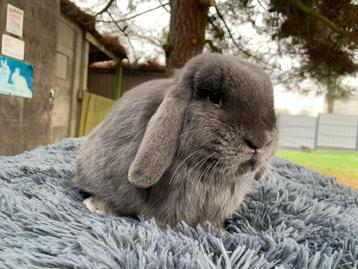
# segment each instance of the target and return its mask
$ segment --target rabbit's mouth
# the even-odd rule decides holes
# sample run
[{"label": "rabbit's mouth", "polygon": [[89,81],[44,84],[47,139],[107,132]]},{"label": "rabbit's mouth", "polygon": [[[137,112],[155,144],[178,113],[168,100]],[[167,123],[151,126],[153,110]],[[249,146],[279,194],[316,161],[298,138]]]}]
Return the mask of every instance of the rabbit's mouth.
[{"label": "rabbit's mouth", "polygon": [[237,176],[239,176],[247,173],[256,171],[260,165],[260,163],[259,159],[255,156],[253,156],[253,157],[243,162],[238,165],[235,174]]},{"label": "rabbit's mouth", "polygon": [[248,160],[249,164],[249,166],[250,166],[252,170],[254,170],[258,167],[259,163],[258,159],[256,157],[252,157],[252,158]]},{"label": "rabbit's mouth", "polygon": [[260,154],[256,151],[254,151],[254,152],[251,157],[251,158],[247,160],[247,165],[252,169],[250,170],[254,170],[259,166],[260,162]]}]

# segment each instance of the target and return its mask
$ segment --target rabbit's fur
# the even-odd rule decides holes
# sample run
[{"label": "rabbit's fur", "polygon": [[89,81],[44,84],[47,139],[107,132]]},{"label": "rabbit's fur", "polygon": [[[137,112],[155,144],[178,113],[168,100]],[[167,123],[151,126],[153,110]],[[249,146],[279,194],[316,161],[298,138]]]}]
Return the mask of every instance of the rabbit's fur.
[{"label": "rabbit's fur", "polygon": [[77,159],[77,168],[74,184],[82,190],[91,194],[111,211],[119,215],[142,215],[147,218],[153,217],[162,225],[174,226],[182,220],[191,225],[199,224],[209,221],[216,228],[220,229],[225,219],[238,209],[253,180],[261,178],[276,148],[277,135],[272,86],[268,77],[258,67],[218,54],[203,54],[193,58],[172,78],[147,82],[129,91],[119,100],[105,120],[91,132],[81,147]]}]

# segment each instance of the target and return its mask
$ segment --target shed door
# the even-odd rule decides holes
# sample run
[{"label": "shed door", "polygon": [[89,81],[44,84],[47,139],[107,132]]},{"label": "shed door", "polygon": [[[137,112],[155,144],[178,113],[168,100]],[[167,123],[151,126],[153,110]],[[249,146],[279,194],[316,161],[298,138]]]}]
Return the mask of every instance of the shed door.
[{"label": "shed door", "polygon": [[53,143],[71,135],[71,117],[76,117],[71,109],[73,109],[72,103],[76,95],[77,89],[74,85],[75,76],[79,76],[79,72],[75,72],[76,59],[75,54],[77,38],[79,34],[75,28],[71,24],[61,17],[59,21],[59,26],[56,61],[56,86],[52,90],[51,129],[52,133],[51,138]]}]

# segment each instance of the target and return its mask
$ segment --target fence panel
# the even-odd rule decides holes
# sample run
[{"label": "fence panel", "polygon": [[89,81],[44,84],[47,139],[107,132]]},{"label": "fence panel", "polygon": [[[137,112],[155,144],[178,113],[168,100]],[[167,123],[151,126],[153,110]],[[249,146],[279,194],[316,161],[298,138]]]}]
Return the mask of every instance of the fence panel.
[{"label": "fence panel", "polygon": [[317,117],[304,116],[298,115],[291,115],[279,114],[278,117],[279,143],[279,147],[288,148],[300,148],[302,145],[313,149],[322,148],[331,148],[351,150],[358,150],[358,116],[350,115],[328,114],[321,114]]},{"label": "fence panel", "polygon": [[83,136],[89,134],[91,130],[97,126],[106,116],[110,111],[112,107],[115,103],[115,100],[96,95],[88,92],[89,91],[84,91],[83,94],[81,113],[80,124],[79,136]]},{"label": "fence panel", "polygon": [[311,148],[315,148],[315,144],[316,126],[317,118],[308,116],[301,116],[280,114],[278,117],[279,141],[279,147],[290,148],[299,148],[302,146],[310,147]]},{"label": "fence panel", "polygon": [[358,116],[354,116],[333,114],[319,114],[319,121],[317,143],[318,147],[332,148],[351,149],[353,150],[356,149],[357,138],[358,120]]}]

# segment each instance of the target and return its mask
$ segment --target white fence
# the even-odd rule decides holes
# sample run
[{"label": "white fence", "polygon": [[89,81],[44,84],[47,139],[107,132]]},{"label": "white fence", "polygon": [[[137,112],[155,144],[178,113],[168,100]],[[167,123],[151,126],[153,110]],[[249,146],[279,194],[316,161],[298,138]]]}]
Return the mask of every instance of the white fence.
[{"label": "white fence", "polygon": [[302,146],[308,147],[312,149],[325,148],[330,148],[352,150],[358,150],[358,116],[354,116],[333,114],[321,114],[317,117],[291,115],[279,114],[278,117],[279,141],[279,147],[288,148],[299,148]]}]

